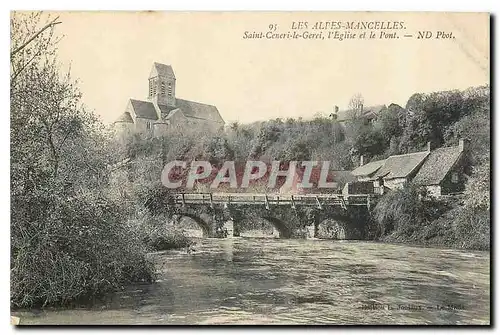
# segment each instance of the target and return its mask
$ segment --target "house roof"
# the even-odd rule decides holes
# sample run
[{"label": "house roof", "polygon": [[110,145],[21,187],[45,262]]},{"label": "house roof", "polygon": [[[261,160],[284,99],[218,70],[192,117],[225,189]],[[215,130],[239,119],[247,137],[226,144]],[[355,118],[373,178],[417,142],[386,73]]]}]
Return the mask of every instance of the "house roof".
[{"label": "house roof", "polygon": [[414,169],[420,165],[429,154],[426,150],[425,152],[419,152],[400,155],[391,156],[387,158],[383,166],[374,174],[372,178],[375,179],[380,177],[384,177],[386,179],[400,178],[404,178],[408,176]]},{"label": "house roof", "polygon": [[133,120],[129,112],[124,112],[115,122],[133,123]]},{"label": "house roof", "polygon": [[169,77],[173,77],[175,80],[175,75],[173,71],[173,69],[170,65],[154,62],[152,69],[150,73],[149,78],[153,78],[158,76]]},{"label": "house roof", "polygon": [[385,160],[379,160],[377,161],[373,161],[358,167],[351,172],[353,176],[369,176],[376,172],[385,162]]},{"label": "house roof", "polygon": [[196,118],[205,120],[209,120],[215,122],[220,122],[224,123],[224,122],[218,110],[215,106],[196,102],[191,101],[182,99],[176,99],[176,106],[181,109],[185,116],[188,117]]},{"label": "house roof", "polygon": [[153,103],[146,101],[130,99],[130,102],[133,109],[136,115],[136,117],[149,119],[152,120],[157,120],[158,116],[155,108],[153,104]]},{"label": "house roof", "polygon": [[418,185],[436,185],[440,183],[458,160],[460,158],[462,151],[459,146],[447,147],[439,148],[431,152],[412,182]]},{"label": "house roof", "polygon": [[[363,106],[363,116],[369,118],[373,118],[373,117],[378,115],[382,109],[386,108],[386,106],[384,105],[375,105],[373,106]],[[337,115],[337,120],[340,121],[345,121],[350,120],[352,119],[354,114],[354,110],[351,109],[347,110],[339,111]]]}]

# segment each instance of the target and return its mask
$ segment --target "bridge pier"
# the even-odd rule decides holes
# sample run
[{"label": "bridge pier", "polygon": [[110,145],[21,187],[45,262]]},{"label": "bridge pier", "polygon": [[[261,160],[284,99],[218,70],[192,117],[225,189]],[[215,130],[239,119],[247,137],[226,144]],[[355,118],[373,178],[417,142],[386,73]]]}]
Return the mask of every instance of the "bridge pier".
[{"label": "bridge pier", "polygon": [[306,226],[307,231],[307,235],[306,238],[308,239],[312,239],[316,237],[316,228],[314,224],[313,224]]},{"label": "bridge pier", "polygon": [[272,230],[272,236],[275,238],[280,238],[280,233],[278,229],[273,225]]},{"label": "bridge pier", "polygon": [[230,220],[229,220],[224,223],[224,229],[227,230],[228,234],[229,239],[230,238],[234,237],[234,222]]}]

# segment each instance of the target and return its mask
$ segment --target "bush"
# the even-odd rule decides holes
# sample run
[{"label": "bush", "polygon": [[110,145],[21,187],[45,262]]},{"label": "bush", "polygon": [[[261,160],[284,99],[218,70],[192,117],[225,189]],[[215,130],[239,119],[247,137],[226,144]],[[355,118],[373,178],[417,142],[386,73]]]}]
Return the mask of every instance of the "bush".
[{"label": "bush", "polygon": [[489,250],[490,242],[490,215],[489,208],[485,206],[476,206],[476,203],[468,203],[467,193],[464,199],[438,200],[420,200],[417,188],[411,187],[390,192],[381,199],[375,208],[374,217],[378,225],[378,237],[391,242],[407,242],[428,245],[436,245],[466,249]]},{"label": "bush", "polygon": [[188,238],[185,234],[178,230],[168,230],[162,231],[159,229],[155,229],[153,235],[148,237],[146,240],[147,245],[154,250],[157,251],[183,248],[188,247],[192,244],[192,240]]},{"label": "bush", "polygon": [[149,251],[158,251],[183,248],[191,246],[193,242],[182,230],[167,224],[170,219],[164,215],[153,215],[146,212],[140,215],[135,219],[129,222],[131,231],[135,232],[136,236],[145,244]]},{"label": "bush", "polygon": [[450,204],[443,201],[421,199],[418,188],[410,184],[403,189],[394,190],[385,195],[377,204],[374,210],[374,216],[379,228],[379,236],[386,236],[391,234],[393,239],[399,241],[416,241],[425,239],[425,232],[430,224],[448,210],[450,209]]},{"label": "bush", "polygon": [[490,211],[476,208],[473,209],[464,207],[459,209],[459,211],[455,217],[456,223],[455,238],[456,242],[453,246],[460,248],[482,250],[490,250]]},{"label": "bush", "polygon": [[[126,283],[134,281],[152,281],[154,270],[152,263],[146,258],[146,251],[142,242],[130,233],[123,224],[119,206],[108,199],[96,193],[89,192],[84,194],[66,199],[58,195],[31,197],[27,199],[13,198],[11,245],[11,304],[15,307],[28,307],[52,305],[64,305],[76,300],[98,297],[103,294],[117,289]],[[45,205],[46,210],[41,210],[41,204]]]}]

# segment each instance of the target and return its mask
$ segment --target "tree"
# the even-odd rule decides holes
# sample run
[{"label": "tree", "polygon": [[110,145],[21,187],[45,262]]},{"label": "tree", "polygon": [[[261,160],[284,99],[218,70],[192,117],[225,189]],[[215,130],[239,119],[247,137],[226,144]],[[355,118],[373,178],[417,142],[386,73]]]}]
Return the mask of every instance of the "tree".
[{"label": "tree", "polygon": [[379,130],[366,128],[357,135],[354,145],[354,148],[359,155],[363,155],[368,158],[370,158],[376,155],[383,153],[386,147],[384,138]]},{"label": "tree", "polygon": [[412,151],[416,149],[420,149],[424,147],[428,141],[434,142],[433,141],[432,133],[433,129],[426,112],[422,110],[417,110],[408,115],[406,122],[406,126],[401,137],[399,151],[403,153],[407,153]]},{"label": "tree", "polygon": [[114,159],[114,154],[108,147],[109,137],[95,115],[84,108],[76,82],[72,80],[69,72],[62,76],[56,56],[58,38],[54,35],[54,27],[58,22],[39,13],[14,13],[11,19],[11,96],[11,303],[18,307],[66,303],[77,298],[94,296],[113,289],[130,280],[152,280],[152,270],[145,256],[145,250],[123,224],[125,212],[119,199],[114,197],[111,190],[107,187],[110,175],[107,167]]},{"label": "tree", "polygon": [[401,136],[403,132],[403,126],[400,121],[406,118],[406,111],[401,107],[395,104],[391,104],[387,109],[380,114],[376,122],[375,127],[380,130],[381,133],[384,138],[386,143],[389,143],[392,137],[397,138]]},{"label": "tree", "polygon": [[217,135],[207,138],[204,144],[204,158],[212,164],[220,166],[227,160],[234,160],[234,152],[229,143],[226,137],[222,134],[215,134]]},{"label": "tree", "polygon": [[360,93],[356,93],[358,94],[353,95],[350,100],[348,104],[348,110],[352,112],[352,115],[350,115],[351,118],[355,118],[360,117],[362,116],[364,101],[363,97]]},{"label": "tree", "polygon": [[46,21],[42,21],[42,12],[22,13],[13,12],[11,22],[11,50],[10,54],[11,60],[11,87],[16,85],[18,76],[32,64],[37,64],[42,57],[53,57],[56,51],[55,46],[58,41],[54,40],[54,27],[62,22],[58,21],[59,17],[53,18],[48,17]]}]

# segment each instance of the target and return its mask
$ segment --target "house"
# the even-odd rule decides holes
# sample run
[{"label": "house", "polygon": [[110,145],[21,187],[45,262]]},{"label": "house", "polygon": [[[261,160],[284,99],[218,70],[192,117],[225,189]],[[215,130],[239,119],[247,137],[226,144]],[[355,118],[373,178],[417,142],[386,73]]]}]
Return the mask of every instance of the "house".
[{"label": "house", "polygon": [[430,143],[428,143],[428,149],[427,151],[411,153],[399,155],[393,155],[386,159],[382,167],[375,172],[371,177],[374,182],[374,187],[385,187],[389,189],[399,189],[404,187],[406,183],[412,180],[418,172],[427,157],[430,153]]},{"label": "house", "polygon": [[[352,171],[352,175],[356,177],[357,181],[353,183],[349,183],[348,187],[344,189],[344,193],[355,194],[364,193],[372,193],[368,191],[372,189],[374,193],[383,194],[392,189],[399,189],[404,187],[408,181],[423,188],[427,191],[427,195],[438,197],[444,195],[461,192],[464,190],[466,177],[465,172],[465,166],[464,141],[460,140],[458,146],[452,147],[443,147],[430,151],[430,142],[428,142],[426,151],[391,156],[384,160],[373,161],[363,165],[363,156],[361,156],[361,161],[360,166]],[[368,184],[373,182],[373,188]]]},{"label": "house", "polygon": [[205,131],[214,131],[223,128],[225,122],[222,118],[216,106],[182,99],[176,97],[176,78],[173,70],[171,66],[154,62],[148,79],[149,85],[149,93],[146,100],[129,99],[125,111],[114,123],[114,127],[119,131],[132,131],[145,133],[148,132],[154,135],[159,135],[170,128],[180,126],[197,127]]},{"label": "house", "polygon": [[436,197],[464,191],[465,185],[465,175],[464,170],[465,166],[464,141],[460,140],[458,146],[450,147],[445,147],[439,148],[431,152],[413,180],[413,183],[426,189],[427,195]]},{"label": "house", "polygon": [[360,161],[360,166],[352,171],[351,174],[356,177],[358,181],[370,181],[377,171],[384,165],[386,160],[379,160],[371,162],[364,164],[364,158],[365,157],[361,156]]},{"label": "house", "polygon": [[382,105],[368,106],[368,107],[361,105],[359,110],[355,110],[351,109],[347,110],[339,111],[337,106],[335,106],[335,112],[331,114],[331,117],[336,120],[342,125],[345,125],[345,122],[352,120],[357,116],[363,118],[366,124],[373,123],[371,122],[375,121],[382,112],[387,109],[386,105]]},{"label": "house", "polygon": [[[343,191],[352,194],[365,193],[366,190],[372,189],[374,193],[383,194],[392,189],[402,188],[405,184],[413,179],[426,159],[430,152],[430,142],[428,142],[426,151],[391,156],[384,160],[380,160],[374,161],[364,164],[363,155],[360,159],[360,166],[352,171],[352,175],[356,177],[356,185],[349,185]],[[372,183],[373,187],[368,185]]]}]

